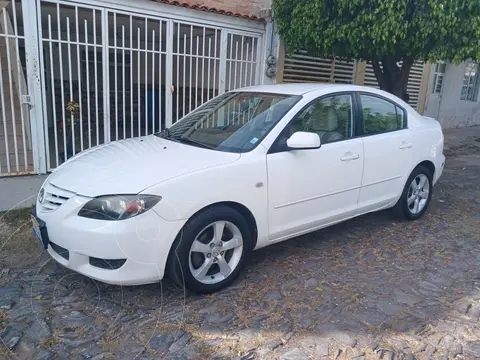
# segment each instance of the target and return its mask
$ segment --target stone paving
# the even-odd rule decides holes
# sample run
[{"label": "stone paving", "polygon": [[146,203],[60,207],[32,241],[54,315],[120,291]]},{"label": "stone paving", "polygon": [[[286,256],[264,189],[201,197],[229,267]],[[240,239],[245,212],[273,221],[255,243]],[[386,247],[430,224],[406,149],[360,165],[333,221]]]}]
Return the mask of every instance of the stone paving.
[{"label": "stone paving", "polygon": [[[397,221],[387,212],[370,214],[339,225],[254,252],[245,270],[233,286],[219,293],[207,296],[189,295],[166,280],[160,284],[137,287],[118,287],[95,282],[61,267],[44,254],[20,250],[0,256],[0,309],[1,359],[126,359],[269,359],[292,360],[317,359],[480,359],[480,128],[456,136],[451,135],[447,151],[448,159],[445,174],[436,188],[430,211],[418,222]],[[2,251],[5,242],[12,239],[8,233],[22,226],[0,226]],[[24,256],[28,261],[19,267],[8,256]],[[24,237],[31,233],[24,229]]]}]

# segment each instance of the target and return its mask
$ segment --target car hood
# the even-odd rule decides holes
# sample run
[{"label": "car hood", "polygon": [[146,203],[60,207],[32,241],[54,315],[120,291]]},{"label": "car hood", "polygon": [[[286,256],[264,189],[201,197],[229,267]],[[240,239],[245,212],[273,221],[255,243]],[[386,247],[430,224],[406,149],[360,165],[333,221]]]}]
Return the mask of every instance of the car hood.
[{"label": "car hood", "polygon": [[129,194],[138,193],[155,184],[192,172],[233,162],[239,159],[239,154],[210,150],[171,141],[152,135],[143,137],[118,141],[96,147],[83,152],[68,160],[50,175],[48,181],[55,186],[83,195],[91,197],[109,194]]}]

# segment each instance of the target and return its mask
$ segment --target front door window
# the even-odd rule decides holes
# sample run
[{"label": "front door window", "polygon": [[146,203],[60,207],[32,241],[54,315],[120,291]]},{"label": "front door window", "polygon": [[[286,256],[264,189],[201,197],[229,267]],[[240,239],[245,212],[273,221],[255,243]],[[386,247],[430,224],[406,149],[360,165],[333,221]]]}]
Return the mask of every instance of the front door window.
[{"label": "front door window", "polygon": [[290,124],[290,135],[297,131],[313,132],[318,134],[322,144],[326,144],[347,139],[352,137],[353,129],[352,96],[348,94],[341,94],[321,99],[314,102],[301,112],[300,116]]}]

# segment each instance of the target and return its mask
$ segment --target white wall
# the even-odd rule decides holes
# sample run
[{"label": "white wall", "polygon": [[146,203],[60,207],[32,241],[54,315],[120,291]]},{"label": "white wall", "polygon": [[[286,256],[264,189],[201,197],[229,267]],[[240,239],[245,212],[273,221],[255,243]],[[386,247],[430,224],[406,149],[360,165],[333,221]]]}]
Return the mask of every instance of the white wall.
[{"label": "white wall", "polygon": [[[438,119],[444,128],[453,128],[480,125],[480,95],[476,102],[460,100],[461,91],[465,72],[466,63],[463,63],[458,66],[449,63],[446,68],[443,85],[443,89],[441,94],[432,94],[434,75],[434,71],[432,71],[430,76],[428,94],[425,112],[425,116],[433,117]],[[432,70],[435,68],[432,65]]]}]

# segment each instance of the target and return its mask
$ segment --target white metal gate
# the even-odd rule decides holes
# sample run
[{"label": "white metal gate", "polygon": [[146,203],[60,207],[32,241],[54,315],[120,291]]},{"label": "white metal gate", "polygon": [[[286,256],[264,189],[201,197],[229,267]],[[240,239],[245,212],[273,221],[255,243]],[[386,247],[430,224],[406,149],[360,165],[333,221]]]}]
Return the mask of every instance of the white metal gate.
[{"label": "white metal gate", "polygon": [[58,0],[37,0],[41,49],[41,66],[43,78],[44,124],[47,169],[52,170],[73,155],[92,146],[111,141],[155,133],[170,125],[203,103],[224,92],[236,88],[256,84],[260,81],[260,57],[262,46],[262,36],[261,32],[243,31],[181,19],[174,19],[126,10],[124,6],[117,9]]},{"label": "white metal gate", "polygon": [[[38,61],[38,53],[36,43],[36,26],[35,21],[25,21],[31,14],[31,2],[27,0],[1,0],[0,5],[0,176],[28,174],[33,173],[39,166],[39,155],[36,151],[38,146],[42,147],[37,138],[36,125],[32,121],[38,108],[32,105],[40,105],[37,98],[39,94]],[[33,36],[30,35],[33,30]]]}]

